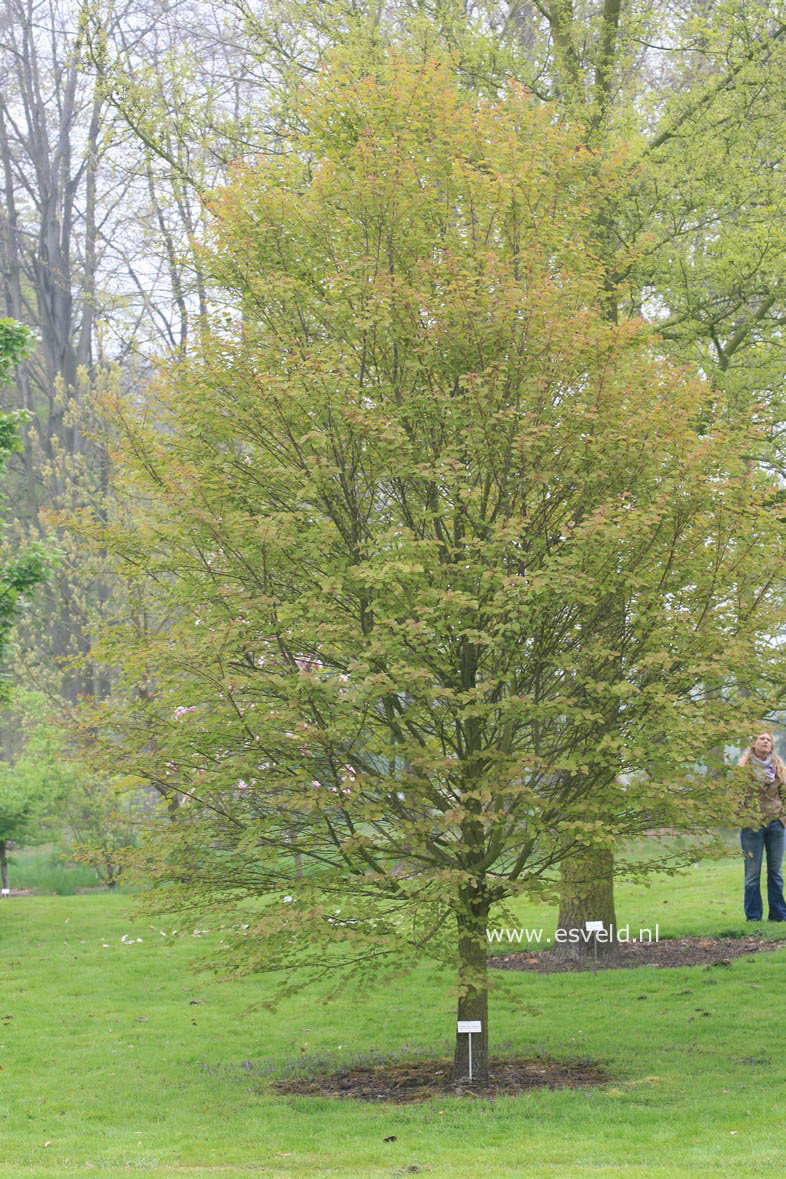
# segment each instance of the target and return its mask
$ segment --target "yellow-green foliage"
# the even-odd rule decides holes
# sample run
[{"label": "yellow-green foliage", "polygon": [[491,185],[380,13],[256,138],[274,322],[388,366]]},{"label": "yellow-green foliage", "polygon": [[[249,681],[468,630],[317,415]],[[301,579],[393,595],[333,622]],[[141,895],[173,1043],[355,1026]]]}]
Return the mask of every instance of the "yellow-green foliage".
[{"label": "yellow-green foliage", "polygon": [[477,942],[492,903],[547,885],[553,865],[576,845],[607,844],[659,822],[704,831],[731,812],[727,788],[700,771],[703,753],[748,729],[759,710],[771,635],[782,620],[783,526],[771,485],[740,454],[743,424],[704,383],[669,363],[645,322],[609,320],[605,267],[595,254],[598,211],[621,183],[619,166],[603,162],[514,84],[496,102],[462,94],[446,61],[398,56],[367,75],[343,58],[301,103],[302,132],[280,158],[237,169],[234,182],[215,198],[215,243],[208,261],[234,312],[216,318],[191,357],[172,367],[142,415],[125,418],[119,477],[148,503],[135,528],[95,532],[133,580],[142,570],[159,588],[172,624],[154,633],[117,625],[104,634],[104,654],[138,690],[98,709],[93,730],[103,765],[182,800],[160,824],[146,866],[163,908],[238,910],[249,929],[221,950],[241,970],[272,966],[372,968],[404,951],[456,961],[456,923]]}]

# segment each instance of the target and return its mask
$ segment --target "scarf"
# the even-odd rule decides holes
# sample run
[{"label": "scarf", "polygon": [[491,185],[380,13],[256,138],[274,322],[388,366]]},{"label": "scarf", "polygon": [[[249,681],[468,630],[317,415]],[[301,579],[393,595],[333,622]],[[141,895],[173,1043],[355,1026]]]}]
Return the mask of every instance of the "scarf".
[{"label": "scarf", "polygon": [[754,774],[760,783],[769,785],[775,781],[777,775],[777,771],[773,756],[770,754],[764,759],[759,758],[751,751],[750,762]]}]

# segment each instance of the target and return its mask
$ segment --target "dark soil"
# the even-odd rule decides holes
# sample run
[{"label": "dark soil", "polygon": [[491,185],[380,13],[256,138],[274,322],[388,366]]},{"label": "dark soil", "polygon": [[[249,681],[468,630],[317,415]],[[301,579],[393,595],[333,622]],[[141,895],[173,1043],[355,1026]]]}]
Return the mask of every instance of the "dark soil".
[{"label": "dark soil", "polygon": [[596,964],[592,957],[576,961],[562,961],[557,959],[551,950],[518,952],[489,959],[489,965],[501,969],[547,973],[590,971],[633,968],[644,966],[669,967],[700,966],[726,966],[735,958],[786,947],[786,941],[776,941],[756,936],[746,936],[737,938],[702,938],[688,937],[661,940],[657,942],[621,942]]},{"label": "dark soil", "polygon": [[479,1096],[488,1098],[503,1095],[512,1095],[536,1088],[587,1088],[607,1083],[611,1078],[602,1066],[590,1060],[558,1061],[545,1057],[532,1059],[494,1059],[490,1061],[488,1083],[482,1086],[465,1084],[453,1085],[450,1080],[451,1064],[447,1061],[425,1061],[346,1069],[330,1075],[274,1082],[272,1088],[281,1094],[338,1097],[346,1097],[375,1102],[408,1103],[451,1096]]}]

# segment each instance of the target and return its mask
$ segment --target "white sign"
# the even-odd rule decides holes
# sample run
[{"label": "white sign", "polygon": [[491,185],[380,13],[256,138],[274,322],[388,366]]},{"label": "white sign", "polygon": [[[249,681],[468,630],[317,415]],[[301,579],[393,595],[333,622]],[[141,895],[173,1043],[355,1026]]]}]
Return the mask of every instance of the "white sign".
[{"label": "white sign", "polygon": [[604,930],[604,923],[601,921],[585,921],[585,928],[587,932],[600,932]]},{"label": "white sign", "polygon": [[6,888],[3,888],[0,893],[3,897],[7,897],[10,896],[10,889]]},{"label": "white sign", "polygon": [[459,1020],[457,1023],[457,1032],[460,1034],[468,1034],[468,1052],[469,1080],[472,1081],[472,1034],[481,1034],[481,1020],[475,1020],[463,1021]]},{"label": "white sign", "polygon": [[457,1021],[457,1032],[460,1034],[465,1034],[480,1033],[482,1029],[481,1021],[477,1020],[473,1021]]}]

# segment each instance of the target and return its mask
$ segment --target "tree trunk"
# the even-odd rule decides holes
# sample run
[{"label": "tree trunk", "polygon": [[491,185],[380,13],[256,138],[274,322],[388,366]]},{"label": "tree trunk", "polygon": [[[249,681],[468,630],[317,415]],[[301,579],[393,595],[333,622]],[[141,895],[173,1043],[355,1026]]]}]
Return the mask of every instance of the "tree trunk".
[{"label": "tree trunk", "polygon": [[[616,949],[617,924],[613,897],[613,853],[607,849],[594,848],[583,852],[576,852],[561,863],[561,896],[558,928],[552,953],[559,959],[569,961],[610,957]],[[586,921],[603,921],[604,932],[598,936],[587,933],[585,926]]]},{"label": "tree trunk", "polygon": [[0,877],[2,890],[9,890],[8,864],[6,850],[6,842],[0,839]]},{"label": "tree trunk", "polygon": [[[480,1033],[473,1033],[471,1038],[472,1084],[485,1084],[488,1080],[488,1019],[487,924],[489,904],[485,898],[466,896],[464,909],[457,914],[459,959],[459,993],[457,1015],[458,1021],[480,1021]],[[470,1036],[457,1031],[452,1077],[453,1083],[469,1083]]]}]

